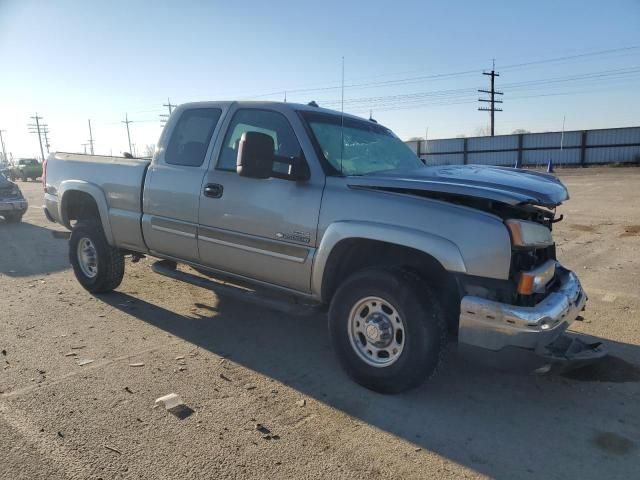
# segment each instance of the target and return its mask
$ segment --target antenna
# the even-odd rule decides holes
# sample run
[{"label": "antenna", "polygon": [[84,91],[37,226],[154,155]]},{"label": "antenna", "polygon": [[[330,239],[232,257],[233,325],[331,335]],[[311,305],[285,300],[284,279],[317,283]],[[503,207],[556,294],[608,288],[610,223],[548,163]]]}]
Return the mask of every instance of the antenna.
[{"label": "antenna", "polygon": [[343,174],[343,163],[344,141],[344,73],[345,67],[344,56],[342,56],[342,69],[341,92],[341,140],[340,163],[340,170]]}]

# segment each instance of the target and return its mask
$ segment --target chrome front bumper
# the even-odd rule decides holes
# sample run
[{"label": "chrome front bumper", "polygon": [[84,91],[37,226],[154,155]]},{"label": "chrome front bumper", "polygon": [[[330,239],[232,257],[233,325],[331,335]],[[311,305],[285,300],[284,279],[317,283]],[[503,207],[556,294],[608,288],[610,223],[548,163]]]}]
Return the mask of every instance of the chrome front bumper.
[{"label": "chrome front bumper", "polygon": [[556,272],[560,284],[547,297],[535,306],[531,307],[516,306],[497,302],[474,296],[466,296],[462,299],[459,326],[459,342],[468,344],[496,351],[508,346],[513,346],[542,352],[548,345],[556,340],[579,315],[584,308],[587,298],[576,275],[558,264]]}]

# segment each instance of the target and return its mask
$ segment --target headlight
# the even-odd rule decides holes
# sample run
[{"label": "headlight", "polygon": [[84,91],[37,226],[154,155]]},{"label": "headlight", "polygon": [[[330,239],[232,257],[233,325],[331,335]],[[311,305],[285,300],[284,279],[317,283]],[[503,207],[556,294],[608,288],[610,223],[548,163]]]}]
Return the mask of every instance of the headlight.
[{"label": "headlight", "polygon": [[537,223],[528,221],[510,219],[505,222],[510,232],[513,246],[533,248],[551,246],[553,242],[551,231],[546,227]]}]

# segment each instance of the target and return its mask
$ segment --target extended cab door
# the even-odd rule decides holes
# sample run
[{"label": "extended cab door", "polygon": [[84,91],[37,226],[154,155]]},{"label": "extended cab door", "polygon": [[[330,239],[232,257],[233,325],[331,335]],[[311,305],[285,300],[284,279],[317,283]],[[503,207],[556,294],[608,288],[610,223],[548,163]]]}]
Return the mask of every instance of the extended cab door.
[{"label": "extended cab door", "polygon": [[[211,167],[206,175],[200,204],[198,245],[202,264],[216,269],[304,292],[309,292],[312,262],[315,251],[318,218],[325,178],[319,167],[311,169],[311,178],[306,181],[296,181],[278,178],[258,179],[237,176],[236,165],[239,140],[244,132],[255,131],[270,135],[274,140],[276,155],[304,159],[314,154],[299,119],[290,110],[281,112],[267,108],[240,108],[228,116],[223,141],[217,143]],[[301,143],[306,146],[307,152],[302,151]]]},{"label": "extended cab door", "polygon": [[191,261],[198,262],[197,232],[198,212],[202,182],[207,169],[211,141],[222,114],[222,108],[179,108],[173,115],[165,133],[169,135],[168,139],[161,139],[160,148],[147,174],[144,189],[142,226],[145,242],[150,250],[163,255]]}]

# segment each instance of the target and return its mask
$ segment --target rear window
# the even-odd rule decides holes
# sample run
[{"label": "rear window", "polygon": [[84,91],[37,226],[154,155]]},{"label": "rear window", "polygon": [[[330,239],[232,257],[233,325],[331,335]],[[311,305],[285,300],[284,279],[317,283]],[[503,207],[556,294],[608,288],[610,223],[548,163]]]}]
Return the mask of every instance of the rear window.
[{"label": "rear window", "polygon": [[165,163],[176,165],[197,167],[202,166],[211,137],[221,115],[221,109],[211,108],[200,108],[198,109],[193,109],[183,112],[170,138],[165,157]]}]

